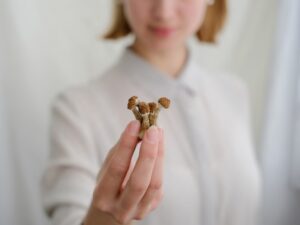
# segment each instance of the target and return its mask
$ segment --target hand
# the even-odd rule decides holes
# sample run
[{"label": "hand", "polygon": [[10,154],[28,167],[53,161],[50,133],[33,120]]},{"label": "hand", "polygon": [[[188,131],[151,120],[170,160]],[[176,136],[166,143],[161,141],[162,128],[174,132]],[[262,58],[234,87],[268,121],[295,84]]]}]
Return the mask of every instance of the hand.
[{"label": "hand", "polygon": [[164,143],[163,130],[154,126],[150,127],[146,132],[141,144],[139,155],[134,166],[132,162],[132,158],[135,148],[138,143],[138,134],[140,127],[139,121],[131,121],[128,125],[116,145],[112,148],[107,157],[100,172],[97,185],[94,191],[92,203],[85,224],[92,224],[91,220],[98,224],[105,221],[106,224],[128,224],[134,219],[141,220],[153,210],[157,207],[162,198],[163,161],[164,155]]}]

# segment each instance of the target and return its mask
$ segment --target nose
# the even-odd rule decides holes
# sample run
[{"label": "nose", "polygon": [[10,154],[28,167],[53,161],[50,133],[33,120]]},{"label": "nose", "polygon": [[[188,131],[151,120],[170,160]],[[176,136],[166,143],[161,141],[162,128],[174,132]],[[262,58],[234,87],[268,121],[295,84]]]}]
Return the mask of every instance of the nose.
[{"label": "nose", "polygon": [[154,17],[158,20],[163,21],[167,20],[173,17],[173,15],[175,12],[175,5],[174,0],[153,0],[153,13]]}]

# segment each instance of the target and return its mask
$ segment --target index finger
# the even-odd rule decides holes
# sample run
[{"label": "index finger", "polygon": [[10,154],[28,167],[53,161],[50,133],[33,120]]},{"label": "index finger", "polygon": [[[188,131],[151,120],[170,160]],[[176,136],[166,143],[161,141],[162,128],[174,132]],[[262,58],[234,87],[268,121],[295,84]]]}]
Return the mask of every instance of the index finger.
[{"label": "index finger", "polygon": [[117,144],[112,151],[114,152],[111,155],[111,159],[109,159],[101,180],[97,189],[98,194],[104,193],[102,197],[108,199],[106,200],[111,200],[115,198],[118,194],[120,190],[123,181],[126,175],[129,168],[132,157],[136,146],[139,140],[138,135],[140,127],[140,122],[136,120],[130,122],[121,136]]}]

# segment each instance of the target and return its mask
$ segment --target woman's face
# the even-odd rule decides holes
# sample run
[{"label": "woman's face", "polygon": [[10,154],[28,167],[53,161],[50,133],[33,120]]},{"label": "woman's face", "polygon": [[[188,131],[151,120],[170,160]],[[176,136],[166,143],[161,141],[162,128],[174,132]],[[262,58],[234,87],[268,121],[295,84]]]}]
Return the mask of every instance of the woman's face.
[{"label": "woman's face", "polygon": [[126,17],[136,37],[139,44],[146,48],[154,50],[168,50],[184,46],[187,39],[195,33],[200,27],[204,18],[206,7],[206,0],[122,0],[124,7]]}]

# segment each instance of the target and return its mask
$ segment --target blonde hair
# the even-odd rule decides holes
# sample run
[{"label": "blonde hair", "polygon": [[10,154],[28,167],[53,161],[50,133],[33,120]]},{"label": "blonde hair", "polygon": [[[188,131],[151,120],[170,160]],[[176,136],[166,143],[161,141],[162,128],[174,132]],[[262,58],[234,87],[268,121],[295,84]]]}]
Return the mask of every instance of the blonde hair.
[{"label": "blonde hair", "polygon": [[[227,14],[227,4],[226,0],[215,0],[215,2],[213,5],[209,5],[203,22],[200,28],[196,33],[196,37],[197,37],[199,41],[213,43],[216,41],[216,37],[219,32],[223,27]],[[124,14],[123,5],[121,4],[115,3],[114,10],[114,17],[113,22],[108,32],[104,36],[105,39],[110,39],[112,40],[121,38],[126,36],[131,33],[131,29]]]}]

